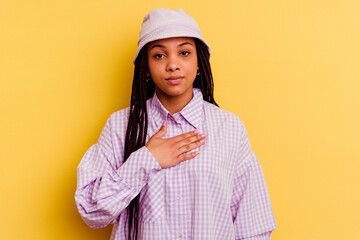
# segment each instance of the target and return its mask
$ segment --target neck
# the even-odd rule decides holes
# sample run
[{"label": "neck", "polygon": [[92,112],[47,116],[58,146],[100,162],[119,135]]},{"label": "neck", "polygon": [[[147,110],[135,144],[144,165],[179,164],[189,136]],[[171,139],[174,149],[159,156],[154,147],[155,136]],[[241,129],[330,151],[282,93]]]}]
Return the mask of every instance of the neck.
[{"label": "neck", "polygon": [[193,95],[192,90],[189,94],[180,96],[173,96],[175,97],[168,96],[164,96],[159,92],[157,92],[158,97],[161,103],[171,115],[175,114],[175,113],[179,112],[190,102],[193,97]]}]

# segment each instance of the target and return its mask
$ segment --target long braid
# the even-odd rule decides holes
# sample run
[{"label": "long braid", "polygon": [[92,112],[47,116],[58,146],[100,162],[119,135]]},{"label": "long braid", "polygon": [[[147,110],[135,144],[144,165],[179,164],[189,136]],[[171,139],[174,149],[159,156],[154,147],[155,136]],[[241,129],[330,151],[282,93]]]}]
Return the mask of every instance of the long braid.
[{"label": "long braid", "polygon": [[[146,101],[153,96],[155,89],[155,84],[151,81],[147,80],[148,67],[147,60],[147,45],[141,49],[135,62],[130,108],[130,112],[128,122],[125,141],[124,162],[127,160],[131,153],[146,145],[146,141],[148,122],[148,117]],[[199,40],[195,38],[196,48],[200,73],[196,78],[194,82],[194,87],[200,88],[204,100],[218,106],[215,101],[213,95],[213,80],[209,60],[209,53],[205,44]],[[137,240],[138,233],[139,211],[139,194],[131,201],[127,208],[128,218],[128,225],[125,224],[125,229],[128,233],[128,240]]]},{"label": "long braid", "polygon": [[[147,112],[146,100],[149,98],[147,90],[146,78],[147,60],[146,48],[143,48],[136,60],[133,81],[129,116],[127,129],[125,141],[124,162],[127,160],[131,153],[137,150],[145,145],[147,130],[148,121]],[[125,230],[128,232],[128,239],[131,240],[132,239],[137,240],[137,224],[139,220],[139,195],[137,195],[130,203],[127,209],[128,211],[128,229]]]},{"label": "long braid", "polygon": [[205,44],[200,40],[196,38],[194,38],[194,39],[196,46],[197,55],[198,59],[198,63],[200,74],[196,78],[194,82],[194,87],[198,88],[202,91],[203,97],[204,100],[218,106],[218,105],[214,99],[213,95],[214,89],[213,78],[209,60],[210,55],[208,50]]}]

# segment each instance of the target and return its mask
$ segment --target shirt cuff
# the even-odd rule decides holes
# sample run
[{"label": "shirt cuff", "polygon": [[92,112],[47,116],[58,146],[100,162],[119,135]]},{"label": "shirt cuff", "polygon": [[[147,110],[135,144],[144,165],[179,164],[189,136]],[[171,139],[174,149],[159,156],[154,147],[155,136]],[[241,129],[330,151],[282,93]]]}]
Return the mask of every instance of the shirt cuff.
[{"label": "shirt cuff", "polygon": [[122,166],[118,169],[117,173],[121,179],[125,181],[130,188],[138,190],[142,188],[151,178],[154,174],[162,169],[158,162],[156,160],[147,148],[145,146],[130,154],[129,158],[122,164]]}]

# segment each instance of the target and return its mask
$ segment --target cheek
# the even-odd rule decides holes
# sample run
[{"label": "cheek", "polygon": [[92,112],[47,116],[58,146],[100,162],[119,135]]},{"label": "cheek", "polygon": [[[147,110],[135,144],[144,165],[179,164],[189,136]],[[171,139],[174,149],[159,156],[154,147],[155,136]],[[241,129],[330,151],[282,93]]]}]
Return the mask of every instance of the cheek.
[{"label": "cheek", "polygon": [[149,72],[153,72],[153,70],[152,70],[154,67],[151,61],[148,60],[148,68]]},{"label": "cheek", "polygon": [[152,77],[156,75],[157,72],[158,74],[159,70],[159,66],[156,64],[149,62],[148,65],[149,72],[151,76]]},{"label": "cheek", "polygon": [[189,75],[191,72],[191,74],[196,75],[197,73],[198,68],[197,61],[191,61],[193,62],[189,62],[187,67]]},{"label": "cheek", "polygon": [[196,57],[192,58],[191,64],[192,70],[196,75],[198,68],[198,62],[197,57]]}]

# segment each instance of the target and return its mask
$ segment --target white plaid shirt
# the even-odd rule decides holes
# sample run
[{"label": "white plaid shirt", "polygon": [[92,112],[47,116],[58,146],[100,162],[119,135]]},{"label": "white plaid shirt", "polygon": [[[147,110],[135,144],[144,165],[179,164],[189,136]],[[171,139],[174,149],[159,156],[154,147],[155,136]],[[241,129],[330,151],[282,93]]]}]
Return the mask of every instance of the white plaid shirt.
[{"label": "white plaid shirt", "polygon": [[128,108],[113,113],[106,123],[97,143],[87,151],[78,167],[78,180],[75,198],[79,212],[89,226],[95,228],[102,227],[112,223],[114,226],[111,239],[123,240],[127,238],[127,228],[126,209],[130,201],[140,193],[140,206],[139,239],[154,240],[186,239],[205,240],[233,240],[237,239],[268,240],[276,226],[266,185],[260,165],[255,155],[252,151],[244,125],[237,116],[204,101],[200,89],[193,89],[193,99],[179,112],[172,115],[162,106],[156,94],[147,101],[149,122],[147,140],[159,130],[164,120],[169,123],[165,139],[196,129],[207,136],[204,145],[197,149],[201,152],[194,158],[170,168],[162,169],[155,159],[145,146],[132,153],[123,164],[124,142],[129,112]]}]

